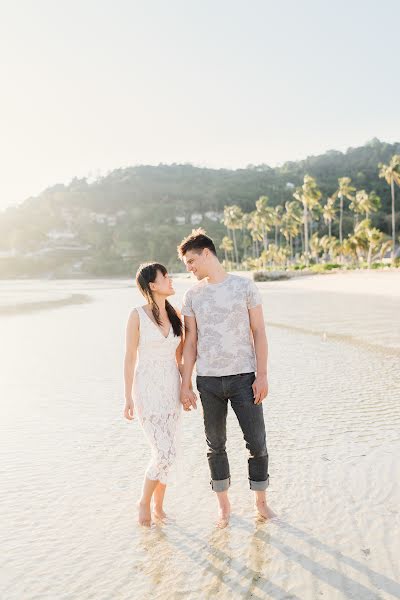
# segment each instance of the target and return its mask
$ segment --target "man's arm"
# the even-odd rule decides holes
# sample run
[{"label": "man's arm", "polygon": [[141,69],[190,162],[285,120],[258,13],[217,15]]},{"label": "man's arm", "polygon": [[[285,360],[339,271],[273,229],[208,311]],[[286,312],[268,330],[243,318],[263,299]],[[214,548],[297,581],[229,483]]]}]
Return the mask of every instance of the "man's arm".
[{"label": "man's arm", "polygon": [[181,391],[181,401],[183,405],[188,400],[193,407],[196,408],[195,394],[190,393],[192,374],[196,359],[197,353],[197,326],[195,317],[191,316],[184,316],[185,334],[183,352],[183,366],[181,374],[182,378]]},{"label": "man's arm", "polygon": [[267,363],[268,359],[268,345],[265,328],[262,305],[249,309],[250,327],[252,332],[256,357],[256,378],[253,384],[254,398],[255,398],[254,403],[259,404],[264,400],[268,393]]}]

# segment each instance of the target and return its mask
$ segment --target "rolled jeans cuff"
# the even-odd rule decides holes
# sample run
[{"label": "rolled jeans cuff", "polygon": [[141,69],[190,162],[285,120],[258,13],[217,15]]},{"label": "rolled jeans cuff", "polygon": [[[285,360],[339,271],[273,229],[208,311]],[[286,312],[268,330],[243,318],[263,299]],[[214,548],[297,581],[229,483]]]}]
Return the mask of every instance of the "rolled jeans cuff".
[{"label": "rolled jeans cuff", "polygon": [[216,492],[222,492],[227,490],[230,486],[231,479],[229,476],[229,478],[221,480],[211,480],[210,483],[213,491]]},{"label": "rolled jeans cuff", "polygon": [[265,481],[254,481],[249,479],[250,489],[256,491],[265,491],[269,485],[269,475]]}]

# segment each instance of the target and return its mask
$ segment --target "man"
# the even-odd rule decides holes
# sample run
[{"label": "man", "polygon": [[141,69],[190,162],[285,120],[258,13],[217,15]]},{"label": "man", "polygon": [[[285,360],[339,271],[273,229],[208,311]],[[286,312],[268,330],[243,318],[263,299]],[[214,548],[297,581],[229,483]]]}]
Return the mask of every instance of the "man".
[{"label": "man", "polygon": [[185,343],[183,353],[184,364],[182,376],[181,401],[185,409],[196,408],[196,403],[190,388],[192,372],[196,361],[197,377],[196,381],[202,404],[212,489],[216,492],[219,505],[218,527],[227,527],[230,515],[228,489],[230,485],[230,471],[226,448],[226,420],[229,399],[241,427],[249,454],[248,469],[250,489],[255,491],[255,504],[260,515],[265,518],[274,516],[266,502],[266,489],[269,483],[268,458],[262,403],[268,393],[267,368],[267,355],[268,349],[260,293],[252,280],[226,273],[218,259],[214,243],[202,229],[197,229],[178,245],[178,253],[188,269],[200,282],[187,291],[184,297],[182,313],[185,321]]}]

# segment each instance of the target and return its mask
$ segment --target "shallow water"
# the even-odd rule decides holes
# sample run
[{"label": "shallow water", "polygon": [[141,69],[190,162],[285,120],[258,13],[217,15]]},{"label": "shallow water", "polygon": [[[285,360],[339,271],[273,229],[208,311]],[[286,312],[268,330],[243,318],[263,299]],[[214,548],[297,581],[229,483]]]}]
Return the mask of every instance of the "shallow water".
[{"label": "shallow water", "polygon": [[[398,303],[388,298],[300,290],[283,284],[261,284],[270,346],[270,396],[264,404],[270,459],[269,502],[279,517],[266,524],[256,520],[247,483],[246,456],[242,435],[231,411],[228,420],[228,451],[231,463],[233,516],[229,529],[218,531],[214,526],[215,499],[210,489],[201,410],[184,415],[183,451],[176,480],[167,492],[166,510],[177,517],[176,523],[146,531],[135,525],[135,503],[150,454],[138,423],[124,422],[122,367],[125,322],[131,307],[143,302],[128,281],[103,281],[71,282],[1,282],[0,308],[20,304],[20,310],[0,313],[0,420],[2,541],[0,595],[3,600],[96,600],[232,598],[348,598],[364,600],[400,598],[398,533],[400,496],[398,457],[400,446],[400,408]],[[175,301],[178,305],[190,280],[177,279]],[[74,295],[86,297],[83,303],[62,302]],[[24,303],[35,305],[27,312]]]}]

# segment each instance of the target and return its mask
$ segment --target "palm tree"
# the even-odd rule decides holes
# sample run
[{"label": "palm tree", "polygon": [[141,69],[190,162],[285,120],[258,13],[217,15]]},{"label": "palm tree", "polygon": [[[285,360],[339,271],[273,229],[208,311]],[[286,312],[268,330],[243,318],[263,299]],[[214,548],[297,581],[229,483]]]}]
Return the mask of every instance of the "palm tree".
[{"label": "palm tree", "polygon": [[351,201],[353,200],[353,193],[355,192],[355,188],[351,184],[351,178],[347,177],[343,177],[338,179],[339,187],[335,194],[335,196],[339,197],[340,203],[339,229],[339,240],[341,245],[343,242],[342,226],[343,222],[343,203],[345,198]]},{"label": "palm tree", "polygon": [[287,260],[287,249],[279,247],[273,243],[270,243],[266,252],[265,249],[262,253],[262,257],[264,264],[268,262],[275,265],[284,266]]},{"label": "palm tree", "polygon": [[293,261],[293,240],[298,234],[301,221],[301,215],[299,203],[295,201],[287,201],[285,204],[285,212],[281,220],[281,231],[290,247],[290,256]]},{"label": "palm tree", "polygon": [[314,223],[314,221],[318,221],[320,216],[322,213],[322,208],[319,202],[315,202],[317,203],[314,203],[310,210],[309,215],[309,220],[310,224],[309,231],[309,239],[313,233]]},{"label": "palm tree", "polygon": [[356,262],[359,260],[360,246],[360,237],[355,234],[350,235],[350,233],[347,238],[343,240],[342,244],[339,244],[339,248],[341,255],[347,255]]},{"label": "palm tree", "polygon": [[307,266],[309,263],[308,225],[309,215],[310,211],[318,204],[321,197],[321,193],[317,186],[315,179],[309,175],[305,175],[303,184],[300,189],[299,187],[293,195],[295,199],[302,203],[303,207],[304,240],[304,253]]},{"label": "palm tree", "polygon": [[280,205],[276,205],[274,211],[274,216],[273,223],[275,227],[275,245],[278,246],[278,239],[279,227],[281,223],[283,214],[283,207]]},{"label": "palm tree", "polygon": [[385,178],[386,182],[390,185],[391,190],[392,208],[391,206],[392,216],[392,263],[394,263],[395,255],[395,191],[394,186],[395,182],[400,187],[400,155],[393,155],[388,166],[381,163],[379,165],[380,170],[379,175],[380,178]]},{"label": "palm tree", "polygon": [[319,255],[321,250],[320,239],[317,232],[315,232],[311,237],[309,242],[310,252],[311,250],[311,255],[315,260],[317,264],[319,261]]},{"label": "palm tree", "polygon": [[358,220],[357,215],[365,213],[367,220],[371,212],[376,212],[380,205],[380,200],[378,196],[372,191],[369,195],[365,190],[361,190],[356,192],[356,194],[352,201],[350,205],[350,209],[354,211],[355,215],[355,226]]},{"label": "palm tree", "polygon": [[332,260],[337,257],[340,252],[340,244],[338,239],[334,236],[333,236],[329,238],[329,254],[330,260]]},{"label": "palm tree", "polygon": [[384,236],[383,232],[376,228],[368,227],[366,231],[366,236],[368,240],[369,244],[367,260],[368,264],[368,268],[371,268],[371,264],[374,251],[378,251],[382,245],[384,240]]},{"label": "palm tree", "polygon": [[[360,202],[362,202],[362,193],[358,192],[357,191],[354,197],[353,197],[351,202],[349,206],[349,209],[354,212],[354,228],[357,226],[358,222],[358,215],[362,212],[360,208]],[[363,190],[360,192],[364,192]]]},{"label": "palm tree", "polygon": [[319,245],[323,252],[323,260],[326,262],[327,257],[331,258],[332,248],[333,250],[333,244],[337,241],[336,238],[332,237],[333,236],[323,235],[319,240]]},{"label": "palm tree", "polygon": [[232,254],[234,246],[232,241],[228,236],[224,236],[221,243],[219,247],[220,249],[224,250],[225,258],[225,262],[228,267],[229,264],[228,253]]},{"label": "palm tree", "polygon": [[335,197],[328,197],[327,202],[323,208],[323,218],[326,224],[328,224],[328,233],[329,237],[332,237],[331,226],[332,228],[332,223],[335,219],[337,210],[336,211],[335,204]]},{"label": "palm tree", "polygon": [[358,242],[359,248],[363,249],[366,253],[367,264],[370,269],[374,253],[378,252],[384,243],[384,234],[379,229],[371,227],[371,222],[369,219],[365,219],[357,225],[354,235]]},{"label": "palm tree", "polygon": [[258,258],[260,253],[259,250],[259,244],[262,240],[262,233],[259,215],[256,211],[251,211],[249,222],[247,227],[250,232],[251,237],[253,242],[253,254],[254,258]]},{"label": "palm tree", "polygon": [[239,206],[235,205],[229,206],[224,206],[224,216],[223,221],[228,230],[231,230],[232,232],[233,241],[235,253],[235,260],[237,267],[239,264],[239,258],[236,239],[235,230],[241,229],[242,225],[242,220],[243,214],[242,210]]},{"label": "palm tree", "polygon": [[247,249],[250,244],[250,242],[248,236],[248,226],[251,219],[251,214],[249,213],[243,213],[242,220],[242,227],[241,225],[242,233],[242,240],[243,254],[243,258],[246,259],[247,257]]},{"label": "palm tree", "polygon": [[256,209],[257,215],[259,219],[259,223],[261,227],[262,235],[262,239],[264,247],[264,251],[267,252],[268,242],[268,233],[271,229],[274,223],[274,209],[268,206],[269,199],[268,196],[261,196],[256,202]]}]

